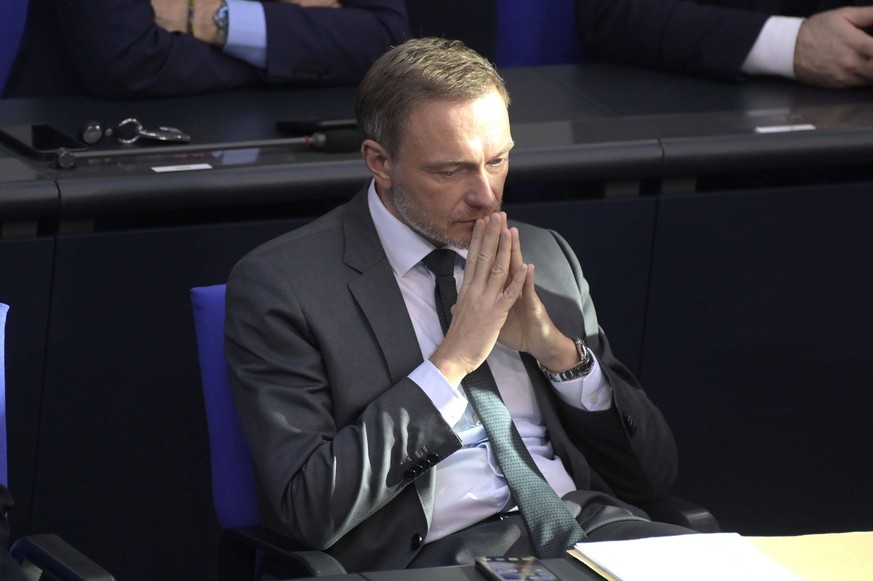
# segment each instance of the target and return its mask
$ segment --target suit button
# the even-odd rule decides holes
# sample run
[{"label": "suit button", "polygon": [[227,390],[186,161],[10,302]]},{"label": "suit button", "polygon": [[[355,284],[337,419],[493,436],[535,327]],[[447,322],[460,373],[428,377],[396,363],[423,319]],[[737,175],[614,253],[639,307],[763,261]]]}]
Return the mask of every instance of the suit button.
[{"label": "suit button", "polygon": [[411,537],[410,545],[413,550],[417,550],[421,547],[423,543],[423,536],[417,533]]},{"label": "suit button", "polygon": [[424,472],[423,468],[416,465],[407,470],[404,474],[405,479],[410,481],[414,480]]},{"label": "suit button", "polygon": [[439,462],[440,458],[439,454],[433,453],[429,453],[425,459],[426,464],[430,467],[434,466]]},{"label": "suit button", "polygon": [[632,436],[636,433],[637,429],[637,424],[631,414],[626,412],[623,416],[624,422],[630,436]]}]

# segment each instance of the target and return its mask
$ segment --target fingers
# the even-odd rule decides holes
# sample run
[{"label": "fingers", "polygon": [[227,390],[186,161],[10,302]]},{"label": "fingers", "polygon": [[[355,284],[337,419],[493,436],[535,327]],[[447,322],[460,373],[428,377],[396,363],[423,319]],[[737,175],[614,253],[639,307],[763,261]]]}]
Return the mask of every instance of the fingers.
[{"label": "fingers", "polygon": [[873,26],[873,6],[860,6],[856,7],[846,7],[846,19],[858,28],[861,29],[865,29]]},{"label": "fingers", "polygon": [[806,19],[801,25],[795,46],[794,61],[795,76],[799,80],[808,84],[834,88],[857,86],[870,84],[873,79],[873,38],[864,31],[873,21],[873,9],[869,7],[846,7],[816,14]]},{"label": "fingers", "polygon": [[500,211],[482,219],[475,224],[472,238],[468,253],[464,279],[462,287],[475,288],[479,292],[489,291],[493,293],[502,292],[509,276],[512,253],[512,234],[506,226],[506,214]]}]

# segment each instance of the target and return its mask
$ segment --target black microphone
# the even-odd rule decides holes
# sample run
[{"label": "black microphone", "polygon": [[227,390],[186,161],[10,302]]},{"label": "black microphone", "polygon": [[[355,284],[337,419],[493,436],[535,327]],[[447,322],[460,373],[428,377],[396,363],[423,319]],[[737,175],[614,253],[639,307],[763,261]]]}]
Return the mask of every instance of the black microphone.
[{"label": "black microphone", "polygon": [[354,152],[359,150],[362,142],[362,136],[359,130],[355,129],[337,129],[317,132],[303,137],[303,142],[305,147],[331,153],[341,153]]}]

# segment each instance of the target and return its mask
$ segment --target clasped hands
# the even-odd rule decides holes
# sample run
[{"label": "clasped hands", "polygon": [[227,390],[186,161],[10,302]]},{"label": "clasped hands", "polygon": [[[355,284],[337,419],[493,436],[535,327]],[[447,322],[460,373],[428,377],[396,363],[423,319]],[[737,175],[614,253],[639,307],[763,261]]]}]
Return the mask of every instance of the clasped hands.
[{"label": "clasped hands", "polygon": [[518,230],[508,227],[506,213],[498,212],[476,221],[467,257],[463,282],[459,290],[457,302],[452,310],[452,322],[444,339],[429,359],[451,383],[458,384],[465,376],[483,363],[497,342],[511,349],[528,352],[547,368],[558,371],[570,368],[579,361],[578,352],[573,341],[557,329],[536,292],[534,280],[535,266],[523,262]]}]

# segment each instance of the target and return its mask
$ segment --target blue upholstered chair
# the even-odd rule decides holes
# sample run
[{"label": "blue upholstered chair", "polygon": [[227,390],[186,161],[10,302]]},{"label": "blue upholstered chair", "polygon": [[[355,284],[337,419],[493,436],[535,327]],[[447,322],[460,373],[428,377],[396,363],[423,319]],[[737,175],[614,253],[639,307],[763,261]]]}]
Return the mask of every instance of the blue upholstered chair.
[{"label": "blue upholstered chair", "polygon": [[28,0],[4,0],[0,14],[0,96],[3,95],[7,79],[17,52],[24,29],[27,14]]},{"label": "blue upholstered chair", "polygon": [[[57,581],[114,581],[114,577],[55,534],[39,534],[19,538],[10,549],[10,554],[20,566],[22,574],[29,579],[49,579]],[[5,379],[5,333],[8,305],[0,303],[0,484],[8,484]],[[0,547],[0,551],[5,551],[6,547]]]},{"label": "blue upholstered chair", "polygon": [[257,498],[254,468],[230,389],[227,365],[224,354],[225,284],[193,288],[190,294],[193,310],[209,439],[214,509],[219,522],[224,530],[219,547],[219,578],[230,580],[256,579],[265,567],[285,577],[301,576],[320,576],[346,573],[339,562],[321,551],[302,550],[288,539],[261,525]]},{"label": "blue upholstered chair", "polygon": [[527,66],[574,63],[580,61],[580,51],[575,30],[574,0],[498,0],[496,4],[497,20],[495,63],[500,67]]}]

